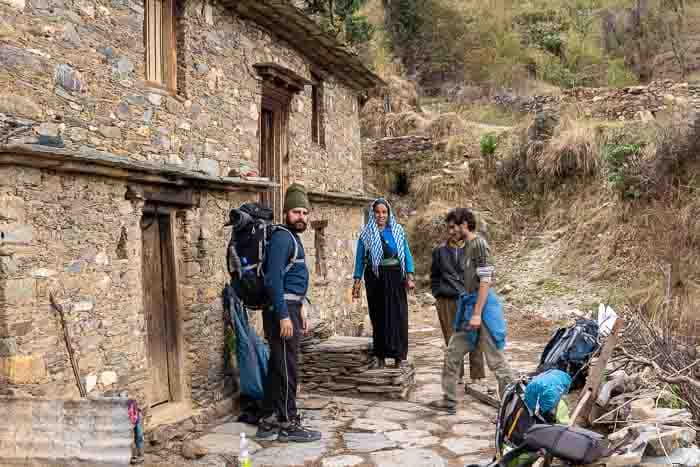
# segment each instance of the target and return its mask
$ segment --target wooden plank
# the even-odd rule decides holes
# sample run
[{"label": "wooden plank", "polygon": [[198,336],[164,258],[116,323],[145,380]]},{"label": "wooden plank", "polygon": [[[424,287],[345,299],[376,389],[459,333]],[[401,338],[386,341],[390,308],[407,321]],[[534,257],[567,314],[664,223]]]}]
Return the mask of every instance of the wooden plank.
[{"label": "wooden plank", "polygon": [[181,366],[179,362],[179,349],[178,345],[179,331],[177,287],[176,278],[175,233],[174,225],[176,213],[172,212],[168,215],[159,216],[161,248],[164,307],[164,316],[165,342],[169,388],[171,395],[179,394],[180,390],[178,377]]},{"label": "wooden plank", "polygon": [[611,356],[617,344],[619,332],[624,325],[623,319],[618,317],[610,334],[603,345],[599,355],[590,368],[586,383],[578,401],[572,420],[572,425],[577,425],[584,426],[590,424],[590,418],[591,410],[596,399],[602,383],[604,373],[607,363]]},{"label": "wooden plank", "polygon": [[164,313],[162,273],[162,264],[160,240],[160,224],[156,218],[149,216],[143,218],[142,225],[142,277],[144,300],[144,311],[147,325],[151,383],[151,406],[170,401],[170,394],[168,378],[166,336]]},{"label": "wooden plank", "polygon": [[162,41],[163,73],[163,83],[170,92],[177,93],[177,24],[175,6],[175,0],[161,0],[163,5],[162,12]]},{"label": "wooden plank", "polygon": [[473,385],[465,384],[465,393],[486,404],[491,406],[495,408],[499,408],[500,402],[494,397],[490,396],[485,393],[474,388]]},{"label": "wooden plank", "polygon": [[154,188],[147,187],[143,191],[144,200],[153,202],[183,206],[195,206],[195,197],[193,191],[185,189],[180,190],[178,189],[168,189],[164,187]]}]

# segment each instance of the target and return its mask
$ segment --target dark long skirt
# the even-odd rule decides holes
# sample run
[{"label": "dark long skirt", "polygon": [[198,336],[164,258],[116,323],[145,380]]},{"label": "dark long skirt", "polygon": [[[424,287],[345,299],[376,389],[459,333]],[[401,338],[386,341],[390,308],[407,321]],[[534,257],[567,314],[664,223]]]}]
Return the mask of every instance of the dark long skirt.
[{"label": "dark long skirt", "polygon": [[405,280],[402,276],[401,267],[397,266],[379,267],[379,277],[375,276],[374,272],[368,267],[365,272],[365,281],[370,319],[373,327],[373,350],[375,357],[380,359],[389,358],[406,360],[408,351],[408,306]]}]

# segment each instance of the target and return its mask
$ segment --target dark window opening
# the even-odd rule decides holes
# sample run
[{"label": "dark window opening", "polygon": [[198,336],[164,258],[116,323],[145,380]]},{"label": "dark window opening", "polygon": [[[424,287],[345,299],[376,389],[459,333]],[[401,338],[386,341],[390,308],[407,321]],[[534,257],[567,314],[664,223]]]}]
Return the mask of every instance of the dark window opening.
[{"label": "dark window opening", "polygon": [[392,192],[397,195],[402,196],[409,195],[410,183],[408,175],[404,172],[400,172],[396,174],[395,184]]},{"label": "dark window opening", "polygon": [[326,244],[325,229],[328,224],[328,220],[323,220],[312,222],[312,227],[314,230],[315,263],[315,272],[318,277],[325,279],[327,275],[326,250]]},{"label": "dark window opening", "polygon": [[324,102],[323,89],[323,84],[321,80],[314,77],[314,83],[312,86],[312,141],[324,148],[326,147],[325,142]]}]

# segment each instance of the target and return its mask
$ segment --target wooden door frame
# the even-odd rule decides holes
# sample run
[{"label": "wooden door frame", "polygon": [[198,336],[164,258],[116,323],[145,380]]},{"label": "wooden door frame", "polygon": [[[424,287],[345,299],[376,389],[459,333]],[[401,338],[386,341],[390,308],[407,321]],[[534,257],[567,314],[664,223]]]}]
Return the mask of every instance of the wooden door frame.
[{"label": "wooden door frame", "polygon": [[[168,363],[169,385],[171,400],[162,405],[166,405],[176,402],[180,402],[188,399],[186,392],[184,351],[183,310],[182,301],[179,289],[180,277],[178,265],[178,257],[176,221],[177,209],[170,207],[157,206],[147,203],[143,209],[143,217],[150,216],[164,216],[167,220],[167,226],[165,240],[161,235],[161,245],[163,284],[168,305],[167,312],[170,319],[167,323],[168,327],[167,332],[174,332],[173,340],[175,347],[172,353],[168,351]],[[148,366],[152,369],[152,364],[149,353]],[[146,344],[148,347],[148,334],[146,334]],[[144,303],[144,307],[144,317],[146,312]]]},{"label": "wooden door frame", "polygon": [[[288,163],[289,139],[289,109],[293,94],[286,89],[266,83],[263,87],[263,91],[261,103],[261,109],[272,114],[272,127],[273,149],[272,159],[273,173],[278,179],[271,179],[279,185],[273,193],[273,206],[271,206],[274,211],[276,221],[281,221],[283,212],[283,196],[289,181]],[[262,168],[263,144],[261,137],[260,143],[260,163]],[[261,110],[259,120],[260,130],[262,136],[263,114]],[[265,177],[271,174],[260,174]]]}]

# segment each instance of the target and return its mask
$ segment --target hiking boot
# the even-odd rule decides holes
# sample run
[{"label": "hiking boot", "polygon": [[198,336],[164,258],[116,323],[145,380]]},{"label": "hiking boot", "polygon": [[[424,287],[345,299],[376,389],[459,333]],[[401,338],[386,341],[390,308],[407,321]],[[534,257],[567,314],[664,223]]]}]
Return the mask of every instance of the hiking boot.
[{"label": "hiking boot", "polygon": [[457,410],[456,409],[456,403],[455,403],[443,398],[443,399],[436,401],[430,402],[429,407],[448,413],[450,415],[455,415]]},{"label": "hiking boot", "polygon": [[300,442],[300,443],[317,441],[321,439],[321,433],[317,431],[313,431],[303,427],[301,424],[301,418],[297,417],[294,421],[283,424],[280,426],[279,433],[277,440],[280,442]]},{"label": "hiking boot", "polygon": [[260,419],[255,437],[256,440],[263,441],[275,441],[278,437],[280,429],[277,423],[275,422],[274,417]]}]

